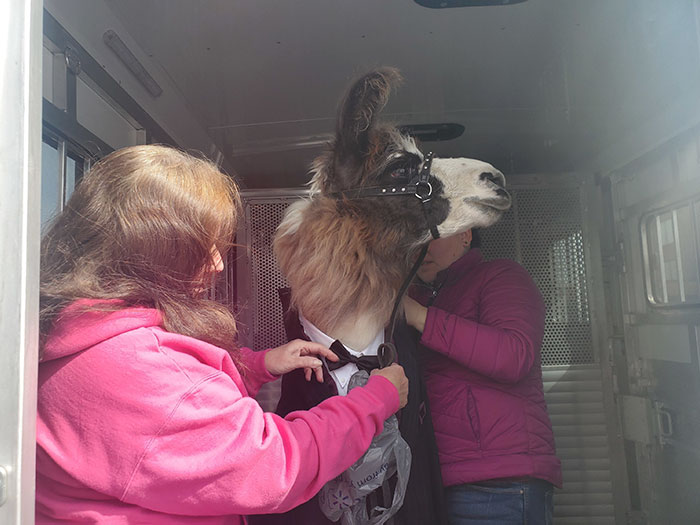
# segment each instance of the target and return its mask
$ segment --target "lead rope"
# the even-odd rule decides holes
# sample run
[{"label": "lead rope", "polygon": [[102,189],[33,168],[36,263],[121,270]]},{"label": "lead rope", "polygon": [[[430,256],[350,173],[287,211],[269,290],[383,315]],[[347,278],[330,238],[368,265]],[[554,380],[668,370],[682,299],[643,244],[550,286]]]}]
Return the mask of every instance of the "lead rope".
[{"label": "lead rope", "polygon": [[[386,367],[397,361],[398,356],[396,348],[392,341],[398,309],[407,290],[416,274],[426,255],[430,244],[426,243],[423,247],[418,257],[402,285],[396,298],[389,323],[385,333],[385,343],[380,344],[377,352],[380,369]],[[393,490],[389,485],[389,480],[385,480],[380,489],[374,491],[368,495],[367,501],[378,500],[382,500],[382,505],[386,508],[390,507],[393,496]],[[393,516],[386,523],[386,525],[393,525],[396,523]],[[400,419],[400,414],[397,412],[396,417]],[[381,496],[377,493],[381,490]],[[372,504],[369,509],[374,508]]]},{"label": "lead rope", "polygon": [[380,344],[378,348],[378,356],[380,368],[386,367],[397,361],[398,354],[395,346],[392,341],[394,332],[397,314],[404,295],[411,283],[424,259],[427,253],[429,245],[426,243],[423,247],[418,257],[402,285],[396,298],[391,316],[390,321],[385,332],[385,342]]}]

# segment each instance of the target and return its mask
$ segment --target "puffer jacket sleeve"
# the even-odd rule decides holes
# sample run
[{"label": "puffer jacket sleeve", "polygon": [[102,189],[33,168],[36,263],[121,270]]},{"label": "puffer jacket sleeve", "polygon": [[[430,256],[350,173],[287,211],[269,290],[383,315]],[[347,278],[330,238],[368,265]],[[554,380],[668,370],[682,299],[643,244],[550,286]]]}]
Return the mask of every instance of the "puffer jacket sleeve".
[{"label": "puffer jacket sleeve", "polygon": [[428,308],[425,326],[421,341],[427,347],[448,357],[464,367],[502,383],[517,383],[529,373],[539,353],[543,335],[545,310],[542,297],[527,271],[513,261],[499,260],[491,262],[480,289],[478,321],[463,318],[451,312],[432,306]]},{"label": "puffer jacket sleeve", "polygon": [[263,412],[255,400],[242,394],[230,376],[216,372],[196,383],[179,400],[168,419],[145,451],[120,499],[125,502],[162,512],[194,516],[211,515],[273,513],[289,510],[314,496],[326,482],[341,473],[357,460],[368,447],[372,438],[381,432],[384,420],[398,409],[399,401],[396,389],[385,377],[373,376],[365,387],[353,389],[346,397],[335,396],[309,411],[291,413],[285,418]]}]

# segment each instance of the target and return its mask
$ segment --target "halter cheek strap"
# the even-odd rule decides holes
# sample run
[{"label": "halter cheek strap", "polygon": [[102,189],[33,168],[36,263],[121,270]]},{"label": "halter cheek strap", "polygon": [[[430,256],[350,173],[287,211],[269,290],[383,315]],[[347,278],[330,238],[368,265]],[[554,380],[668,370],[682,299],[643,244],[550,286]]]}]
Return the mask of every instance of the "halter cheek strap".
[{"label": "halter cheek strap", "polygon": [[433,153],[429,152],[426,156],[423,164],[419,173],[418,180],[415,185],[415,195],[420,199],[425,218],[433,239],[438,239],[440,236],[435,223],[431,221],[429,214],[430,203],[432,196],[432,186],[429,181],[431,173],[431,166],[433,157]]},{"label": "halter cheek strap", "polygon": [[412,179],[409,183],[402,185],[397,185],[375,186],[360,188],[354,188],[333,193],[329,196],[336,198],[358,199],[368,197],[401,196],[415,196],[420,200],[425,218],[430,232],[434,240],[440,237],[436,224],[431,221],[430,216],[430,203],[432,198],[433,188],[429,181],[431,174],[431,167],[434,153],[430,152],[424,156],[424,161],[416,178]]}]

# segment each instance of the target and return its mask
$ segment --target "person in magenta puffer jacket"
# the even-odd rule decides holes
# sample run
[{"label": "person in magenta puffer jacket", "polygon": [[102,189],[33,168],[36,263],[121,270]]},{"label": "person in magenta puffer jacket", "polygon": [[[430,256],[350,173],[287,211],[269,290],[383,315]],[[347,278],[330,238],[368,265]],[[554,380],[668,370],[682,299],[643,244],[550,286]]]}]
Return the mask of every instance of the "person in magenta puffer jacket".
[{"label": "person in magenta puffer jacket", "polygon": [[543,337],[545,309],[541,295],[526,270],[512,260],[484,261],[478,247],[477,231],[471,231],[432,241],[424,262],[418,272],[419,281],[404,300],[407,323],[419,332],[425,378],[439,453],[443,482],[446,488],[447,513],[451,524],[484,523],[552,523],[552,486],[561,487],[561,464],[556,455],[552,429],[544,398],[541,372],[540,347]]},{"label": "person in magenta puffer jacket", "polygon": [[235,234],[238,193],[235,184],[212,163],[164,146],[136,146],[113,152],[92,167],[44,237],[41,254],[41,337],[38,382],[36,474],[36,523],[183,524],[243,524],[247,514],[284,512],[312,498],[324,485],[354,463],[383,429],[384,420],[407,403],[408,383],[399,364],[374,371],[365,386],[284,418],[264,412],[252,397],[263,383],[297,368],[323,381],[320,356],[338,360],[324,345],[298,340],[260,353],[235,346],[235,321],[229,309],[207,297],[214,275],[223,269],[223,257]]}]

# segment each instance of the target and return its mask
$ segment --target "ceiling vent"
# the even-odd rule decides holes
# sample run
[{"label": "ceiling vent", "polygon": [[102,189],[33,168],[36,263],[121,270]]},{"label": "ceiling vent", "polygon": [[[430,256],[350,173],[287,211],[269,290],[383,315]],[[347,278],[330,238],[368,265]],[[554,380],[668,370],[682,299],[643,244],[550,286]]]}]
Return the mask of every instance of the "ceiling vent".
[{"label": "ceiling vent", "polygon": [[435,9],[465,7],[501,6],[521,3],[528,0],[414,0],[415,2],[424,7]]},{"label": "ceiling vent", "polygon": [[409,135],[423,142],[430,142],[451,140],[457,138],[462,135],[465,129],[463,125],[455,123],[440,123],[436,124],[420,124],[404,125],[398,127],[401,132]]}]

